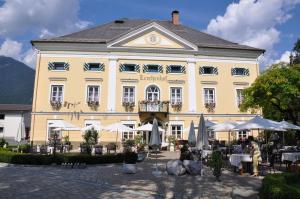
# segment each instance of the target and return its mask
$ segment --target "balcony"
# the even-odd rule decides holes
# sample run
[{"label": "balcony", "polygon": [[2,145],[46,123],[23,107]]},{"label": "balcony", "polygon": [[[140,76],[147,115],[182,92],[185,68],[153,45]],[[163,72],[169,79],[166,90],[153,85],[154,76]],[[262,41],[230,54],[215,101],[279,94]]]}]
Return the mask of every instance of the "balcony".
[{"label": "balcony", "polygon": [[169,101],[140,101],[139,104],[139,112],[152,113],[154,112],[159,113],[168,113],[169,111]]}]

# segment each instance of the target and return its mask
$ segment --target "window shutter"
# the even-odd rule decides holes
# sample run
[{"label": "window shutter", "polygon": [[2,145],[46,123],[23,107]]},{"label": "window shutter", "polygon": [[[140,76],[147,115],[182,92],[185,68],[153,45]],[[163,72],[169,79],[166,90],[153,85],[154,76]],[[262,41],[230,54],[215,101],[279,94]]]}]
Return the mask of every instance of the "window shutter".
[{"label": "window shutter", "polygon": [[171,67],[172,66],[168,65],[166,67],[166,73],[170,73],[171,71]]},{"label": "window shutter", "polygon": [[53,62],[49,62],[48,65],[48,70],[53,70],[54,68],[54,63]]},{"label": "window shutter", "polygon": [[122,64],[120,64],[119,69],[120,72],[123,72],[125,70],[125,66]]},{"label": "window shutter", "polygon": [[199,73],[202,74],[204,74],[204,67],[200,67],[199,69]]},{"label": "window shutter", "polygon": [[249,76],[250,74],[249,69],[245,69],[245,74],[243,75]]},{"label": "window shutter", "polygon": [[232,76],[235,75],[236,75],[236,68],[232,68],[231,71]]},{"label": "window shutter", "polygon": [[69,69],[69,63],[66,63],[65,61],[64,65],[64,69],[68,71]]},{"label": "window shutter", "polygon": [[185,66],[181,66],[181,73],[185,73],[184,74],[186,73]]},{"label": "window shutter", "polygon": [[147,65],[143,65],[143,73],[148,72],[148,66]]},{"label": "window shutter", "polygon": [[104,71],[105,69],[105,65],[102,63],[100,63],[99,66],[99,71]]},{"label": "window shutter", "polygon": [[158,66],[158,71],[159,73],[163,73],[163,66],[161,65]]},{"label": "window shutter", "polygon": [[88,63],[84,63],[84,71],[88,71],[89,69],[89,64]]},{"label": "window shutter", "polygon": [[140,72],[140,67],[137,63],[135,66],[135,70],[136,72]]},{"label": "window shutter", "polygon": [[218,75],[218,68],[217,67],[213,67],[213,74]]}]

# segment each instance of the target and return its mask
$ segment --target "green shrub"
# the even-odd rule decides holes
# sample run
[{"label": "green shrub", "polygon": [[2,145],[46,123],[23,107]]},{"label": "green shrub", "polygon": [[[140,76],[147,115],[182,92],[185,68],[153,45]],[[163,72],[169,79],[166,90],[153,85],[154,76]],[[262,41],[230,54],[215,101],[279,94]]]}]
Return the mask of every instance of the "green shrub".
[{"label": "green shrub", "polygon": [[7,147],[8,146],[8,142],[5,142],[7,141],[3,138],[1,138],[0,141],[0,147],[2,147],[6,146]]},{"label": "green shrub", "polygon": [[97,156],[92,156],[85,154],[56,154],[56,156],[51,155],[31,154],[21,153],[17,153],[1,149],[0,152],[0,162],[2,162],[16,164],[40,165],[49,165],[53,163],[60,164],[64,162],[71,163],[76,163],[97,164],[119,163],[122,163],[124,158],[122,154],[109,154]]},{"label": "green shrub", "polygon": [[283,173],[279,174],[269,174],[263,179],[262,186],[260,193],[261,198],[266,199],[293,199],[300,198],[300,175],[293,174],[287,173]]},{"label": "green shrub", "polygon": [[20,145],[18,149],[19,152],[28,153],[30,152],[30,145],[28,144],[23,144],[25,145]]}]

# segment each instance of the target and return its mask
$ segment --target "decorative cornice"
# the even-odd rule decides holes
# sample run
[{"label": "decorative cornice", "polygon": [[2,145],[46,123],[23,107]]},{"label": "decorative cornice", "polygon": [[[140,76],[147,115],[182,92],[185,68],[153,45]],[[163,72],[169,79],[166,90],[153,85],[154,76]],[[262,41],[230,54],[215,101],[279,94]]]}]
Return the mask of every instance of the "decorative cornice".
[{"label": "decorative cornice", "polygon": [[249,83],[247,82],[233,82],[233,85],[240,85],[245,86],[249,86]]},{"label": "decorative cornice", "polygon": [[49,80],[52,81],[67,81],[67,78],[59,77],[49,77]]},{"label": "decorative cornice", "polygon": [[173,84],[185,84],[185,81],[183,80],[168,80],[168,83]]},{"label": "decorative cornice", "polygon": [[201,81],[201,84],[207,84],[212,85],[216,85],[219,83],[216,81]]},{"label": "decorative cornice", "polygon": [[103,79],[101,78],[85,78],[85,81],[97,81],[100,82],[98,81],[103,82]]},{"label": "decorative cornice", "polygon": [[133,83],[137,83],[140,81],[137,79],[121,79],[121,82]]}]

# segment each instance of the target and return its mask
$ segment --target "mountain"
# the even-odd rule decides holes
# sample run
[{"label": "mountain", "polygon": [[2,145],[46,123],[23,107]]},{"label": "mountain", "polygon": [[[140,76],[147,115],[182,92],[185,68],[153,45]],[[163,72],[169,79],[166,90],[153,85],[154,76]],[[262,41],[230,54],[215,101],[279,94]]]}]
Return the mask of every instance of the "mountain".
[{"label": "mountain", "polygon": [[34,86],[35,70],[31,68],[23,63],[13,59],[13,58],[2,56],[0,56],[0,104],[32,104],[33,92]]}]

